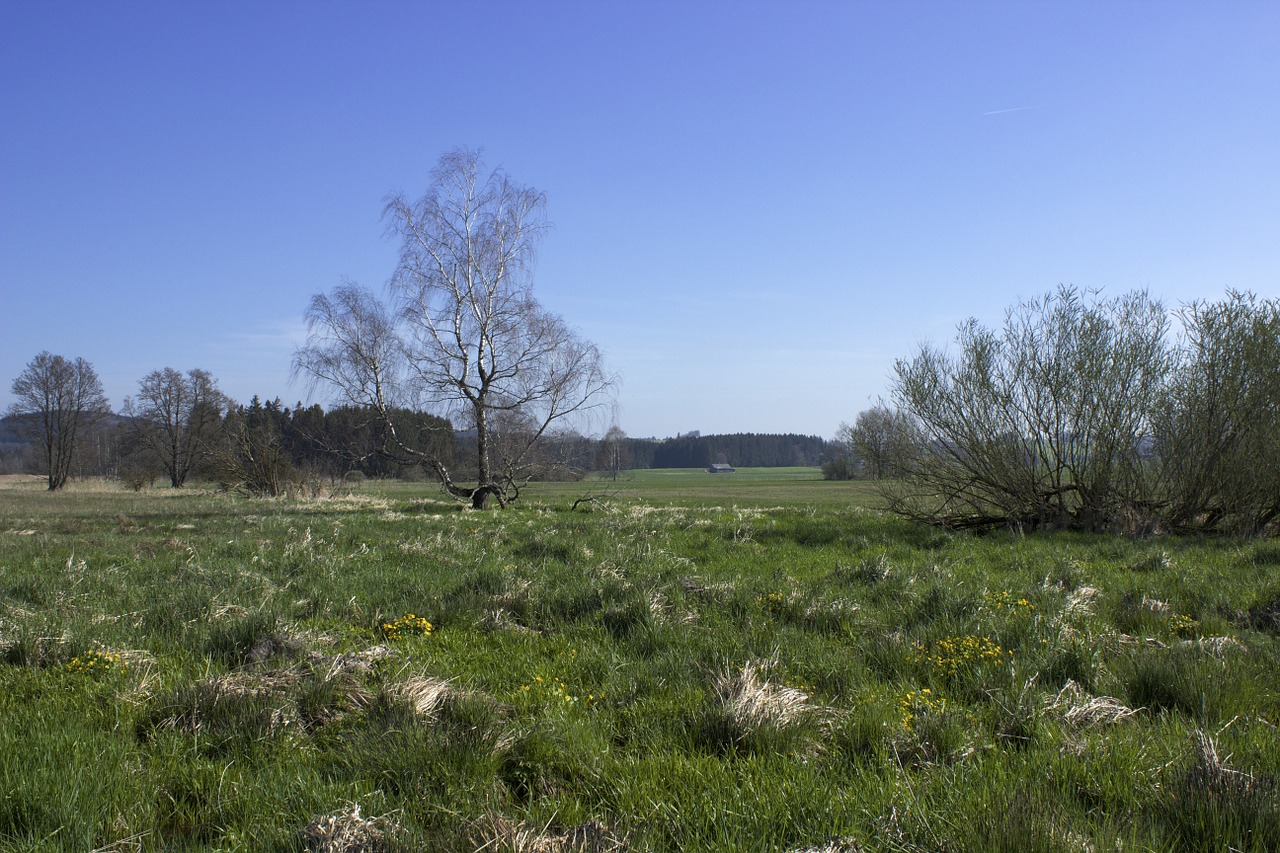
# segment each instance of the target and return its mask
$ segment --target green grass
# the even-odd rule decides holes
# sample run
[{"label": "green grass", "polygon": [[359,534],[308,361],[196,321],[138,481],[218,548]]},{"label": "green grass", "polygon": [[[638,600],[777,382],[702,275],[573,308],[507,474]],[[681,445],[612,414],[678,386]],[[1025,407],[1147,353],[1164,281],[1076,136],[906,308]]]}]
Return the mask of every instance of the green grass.
[{"label": "green grass", "polygon": [[528,489],[534,498],[552,501],[569,500],[588,494],[608,494],[624,500],[686,505],[734,505],[759,506],[788,505],[821,506],[866,506],[877,502],[874,485],[866,481],[824,481],[819,468],[794,467],[790,468],[740,468],[731,474],[712,474],[703,469],[640,469],[621,473],[617,479],[608,476],[592,475],[580,483],[534,483]]},{"label": "green grass", "polygon": [[[866,850],[1271,850],[1280,846],[1280,590],[1275,542],[1180,538],[1130,539],[1074,534],[964,536],[907,525],[882,513],[865,484],[827,483],[807,468],[722,474],[646,471],[615,483],[533,484],[519,507],[482,514],[460,510],[427,484],[369,483],[355,496],[313,501],[251,500],[197,489],[132,491],[85,483],[53,495],[14,477],[0,482],[0,850],[319,850],[322,835],[385,850],[570,850],[806,851],[837,838]],[[568,510],[586,492],[602,499]]]}]

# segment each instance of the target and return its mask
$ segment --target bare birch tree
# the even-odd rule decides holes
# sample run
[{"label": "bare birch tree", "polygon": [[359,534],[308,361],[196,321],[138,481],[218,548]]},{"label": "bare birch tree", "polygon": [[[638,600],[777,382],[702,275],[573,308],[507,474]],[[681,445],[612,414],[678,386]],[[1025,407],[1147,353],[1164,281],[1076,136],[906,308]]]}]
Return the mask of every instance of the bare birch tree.
[{"label": "bare birch tree", "polygon": [[[385,424],[384,452],[430,468],[451,495],[484,509],[492,498],[502,505],[517,495],[526,475],[523,464],[546,433],[603,402],[612,385],[598,349],[538,303],[532,292],[532,270],[539,240],[547,229],[544,195],[515,182],[500,168],[487,173],[477,152],[459,148],[442,156],[426,194],[416,201],[394,195],[384,212],[388,233],[400,239],[399,263],[390,284],[390,308],[369,291],[350,283],[314,297],[307,312],[308,342],[295,356],[295,372],[334,389],[343,401],[372,409]],[[421,408],[453,419],[474,441],[474,477],[463,482],[431,449],[397,433],[390,413],[396,408]]]}]

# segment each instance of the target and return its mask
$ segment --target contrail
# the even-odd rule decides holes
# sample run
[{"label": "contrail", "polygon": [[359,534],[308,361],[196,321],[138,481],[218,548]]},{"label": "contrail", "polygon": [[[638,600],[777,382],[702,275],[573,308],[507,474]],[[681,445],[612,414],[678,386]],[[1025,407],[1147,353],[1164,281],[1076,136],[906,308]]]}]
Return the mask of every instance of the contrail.
[{"label": "contrail", "polygon": [[1022,107],[1001,109],[983,112],[982,115],[987,116],[1009,113],[1034,109],[1040,108],[1041,105],[1036,105],[1034,106],[1026,106]]}]

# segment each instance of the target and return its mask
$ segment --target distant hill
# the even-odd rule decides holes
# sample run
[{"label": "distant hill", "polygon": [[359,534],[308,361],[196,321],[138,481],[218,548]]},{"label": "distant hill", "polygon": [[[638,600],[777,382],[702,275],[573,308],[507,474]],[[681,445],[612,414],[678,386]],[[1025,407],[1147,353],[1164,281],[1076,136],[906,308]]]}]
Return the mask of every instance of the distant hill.
[{"label": "distant hill", "polygon": [[[34,415],[11,415],[0,418],[0,446],[22,446],[35,440],[36,433],[31,432],[32,428],[38,429],[38,418]],[[129,419],[116,414],[107,414],[98,423],[100,428],[111,429]]]},{"label": "distant hill", "polygon": [[30,439],[27,429],[34,416],[26,415],[19,416],[11,415],[0,418],[0,445],[16,445],[20,446],[26,444]]}]

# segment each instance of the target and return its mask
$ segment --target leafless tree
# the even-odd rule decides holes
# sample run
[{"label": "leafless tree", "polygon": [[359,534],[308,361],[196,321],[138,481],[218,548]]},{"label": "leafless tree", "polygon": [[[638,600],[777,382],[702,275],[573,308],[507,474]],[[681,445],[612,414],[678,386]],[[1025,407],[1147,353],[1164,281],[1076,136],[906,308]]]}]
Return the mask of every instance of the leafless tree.
[{"label": "leafless tree", "polygon": [[[400,239],[399,263],[390,285],[390,308],[368,291],[351,283],[313,298],[306,314],[309,341],[294,357],[295,372],[336,390],[345,403],[370,407],[385,423],[385,452],[429,467],[451,495],[484,509],[492,498],[502,505],[518,494],[530,453],[546,434],[602,403],[612,385],[597,348],[577,335],[560,317],[545,310],[532,295],[532,269],[539,239],[547,229],[544,195],[512,181],[501,168],[486,173],[478,153],[460,148],[443,156],[434,171],[431,187],[419,201],[393,196],[384,213],[390,234]],[[397,433],[389,413],[396,407],[423,408],[454,419],[474,441],[474,486],[460,482],[437,455]]]},{"label": "leafless tree", "polygon": [[11,393],[17,398],[7,412],[29,426],[29,431],[40,442],[47,467],[49,490],[61,489],[68,480],[79,442],[111,410],[100,381],[90,362],[78,357],[72,360],[45,351],[36,356],[12,384]]},{"label": "leafless tree", "polygon": [[917,452],[922,442],[913,421],[902,412],[881,404],[859,413],[854,425],[842,424],[835,439],[848,447],[853,457],[859,460],[870,478],[878,480],[899,477],[906,471],[911,459]]},{"label": "leafless tree", "polygon": [[631,468],[632,462],[628,438],[625,432],[615,423],[606,432],[600,443],[597,461],[597,467],[608,475],[612,480],[617,481],[623,472]]},{"label": "leafless tree", "polygon": [[216,380],[206,370],[194,369],[183,374],[171,367],[149,373],[140,382],[137,396],[126,399],[122,414],[130,419],[128,431],[135,444],[155,459],[168,476],[174,489],[182,487],[190,474],[211,451],[211,442],[222,421],[228,402],[217,386]]}]

